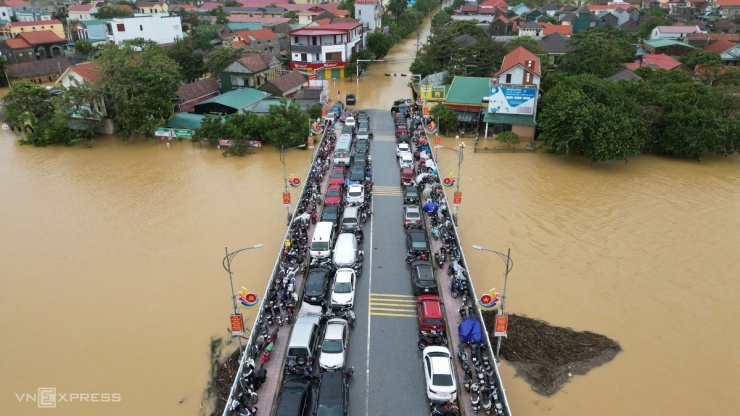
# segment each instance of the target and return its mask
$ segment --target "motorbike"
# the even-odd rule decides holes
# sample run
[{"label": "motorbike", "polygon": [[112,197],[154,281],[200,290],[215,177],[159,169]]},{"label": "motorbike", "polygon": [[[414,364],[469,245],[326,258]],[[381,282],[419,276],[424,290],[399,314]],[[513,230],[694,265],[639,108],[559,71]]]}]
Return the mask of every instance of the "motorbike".
[{"label": "motorbike", "polygon": [[252,405],[256,404],[258,400],[258,396],[253,387],[252,383],[246,377],[242,377],[239,379],[239,383],[241,390],[237,396],[237,400],[244,403]]},{"label": "motorbike", "polygon": [[439,240],[440,234],[439,227],[437,226],[432,226],[431,229],[431,233],[434,240]]},{"label": "motorbike", "polygon": [[455,404],[453,400],[449,402],[444,404],[431,404],[431,416],[460,416],[460,411],[459,407]]},{"label": "motorbike", "polygon": [[429,331],[420,331],[419,340],[417,346],[422,350],[428,346],[435,345],[447,345],[447,340],[445,335],[442,331],[436,330]]},{"label": "motorbike", "polygon": [[334,311],[333,314],[334,316],[345,319],[349,324],[350,328],[354,328],[355,324],[356,317],[354,312],[350,309],[339,309],[341,310]]},{"label": "motorbike", "polygon": [[435,256],[438,268],[442,268],[442,267],[446,261],[446,256],[444,247],[441,247],[437,252]]},{"label": "motorbike", "polygon": [[486,413],[486,414],[490,414],[492,409],[491,394],[490,396],[489,388],[486,384],[480,389],[481,403],[483,408]]},{"label": "motorbike", "polygon": [[255,406],[246,404],[236,399],[232,399],[232,401],[229,407],[232,414],[239,416],[252,416],[257,414],[258,408]]},{"label": "motorbike", "polygon": [[450,284],[451,290],[451,294],[453,298],[457,298],[459,294],[463,289],[460,279],[456,277],[452,277]]},{"label": "motorbike", "polygon": [[477,383],[473,383],[471,387],[471,406],[474,412],[476,413],[480,410],[481,404],[481,400],[479,392],[479,386]]}]

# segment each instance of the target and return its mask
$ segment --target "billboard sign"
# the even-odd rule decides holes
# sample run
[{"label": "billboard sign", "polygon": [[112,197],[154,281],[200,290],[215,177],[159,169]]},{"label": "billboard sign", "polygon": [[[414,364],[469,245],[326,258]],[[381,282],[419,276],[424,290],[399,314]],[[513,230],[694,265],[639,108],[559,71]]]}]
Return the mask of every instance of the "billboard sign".
[{"label": "billboard sign", "polygon": [[536,105],[537,88],[531,87],[509,87],[491,86],[488,106],[488,112],[498,114],[508,114],[533,115]]},{"label": "billboard sign", "polygon": [[173,136],[172,131],[171,129],[158,127],[159,128],[155,128],[154,135],[155,133],[155,137],[171,137]]}]

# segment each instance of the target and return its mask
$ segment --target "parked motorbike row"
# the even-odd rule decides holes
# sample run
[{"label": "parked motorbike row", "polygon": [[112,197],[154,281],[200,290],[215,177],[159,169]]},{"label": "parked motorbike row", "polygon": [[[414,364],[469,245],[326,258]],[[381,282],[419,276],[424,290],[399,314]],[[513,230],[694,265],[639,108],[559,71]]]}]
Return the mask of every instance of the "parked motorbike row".
[{"label": "parked motorbike row", "polygon": [[[270,359],[281,325],[292,325],[296,306],[298,302],[298,296],[296,292],[297,277],[306,273],[306,253],[308,245],[308,235],[311,224],[316,222],[322,199],[320,188],[330,163],[330,155],[337,137],[333,131],[328,130],[321,141],[301,198],[296,206],[296,210],[287,235],[276,272],[271,280],[257,325],[259,332],[248,347],[246,360],[243,365],[241,375],[238,380],[238,386],[227,405],[234,416],[254,416],[257,412],[258,391],[267,378],[267,371],[264,365]],[[260,364],[258,370],[255,364],[258,359]],[[272,331],[268,328],[277,325]]]}]

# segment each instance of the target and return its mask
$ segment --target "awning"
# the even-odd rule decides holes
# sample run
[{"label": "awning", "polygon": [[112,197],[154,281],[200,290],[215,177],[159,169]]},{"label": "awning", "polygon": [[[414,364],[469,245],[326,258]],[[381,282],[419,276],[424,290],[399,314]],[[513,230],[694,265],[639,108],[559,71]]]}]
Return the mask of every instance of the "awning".
[{"label": "awning", "polygon": [[456,111],[458,120],[461,122],[477,122],[480,118],[480,112],[478,111]]},{"label": "awning", "polygon": [[500,124],[522,125],[537,126],[533,115],[522,115],[502,114],[498,114],[486,113],[484,117],[483,122],[489,123]]}]

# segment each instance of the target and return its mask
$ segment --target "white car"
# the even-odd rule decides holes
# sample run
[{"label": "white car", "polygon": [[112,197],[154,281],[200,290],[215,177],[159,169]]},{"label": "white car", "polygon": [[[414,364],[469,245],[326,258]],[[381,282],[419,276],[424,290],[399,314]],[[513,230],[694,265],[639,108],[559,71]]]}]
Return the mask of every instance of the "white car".
[{"label": "white car", "polygon": [[321,351],[319,359],[319,364],[322,369],[327,370],[336,370],[341,369],[345,366],[346,351],[348,343],[348,324],[344,319],[338,318],[333,318],[327,321],[325,333],[321,347]]},{"label": "white car", "polygon": [[356,127],[356,122],[355,118],[350,116],[345,119],[344,124],[346,126]]},{"label": "white car", "polygon": [[399,165],[401,169],[406,168],[413,168],[413,155],[409,152],[403,152],[398,155]]},{"label": "white car", "polygon": [[350,268],[343,268],[336,271],[335,278],[331,293],[330,303],[330,307],[335,308],[352,308],[354,300],[355,290],[356,274],[354,270]]},{"label": "white car", "polygon": [[364,198],[365,194],[364,191],[364,186],[359,184],[354,184],[347,187],[347,192],[346,203],[350,205],[360,205],[364,203]]},{"label": "white car", "polygon": [[428,346],[423,351],[423,361],[427,390],[428,399],[433,402],[443,403],[456,399],[456,385],[452,359],[450,352],[447,348],[439,346]]},{"label": "white car", "polygon": [[398,143],[397,148],[397,156],[398,158],[401,154],[402,153],[406,152],[409,153],[411,152],[410,147],[408,143]]}]

